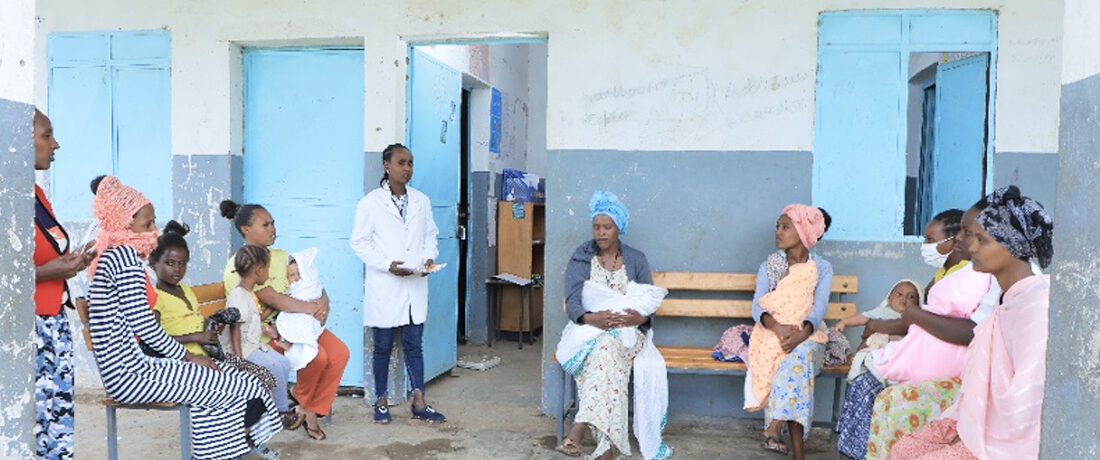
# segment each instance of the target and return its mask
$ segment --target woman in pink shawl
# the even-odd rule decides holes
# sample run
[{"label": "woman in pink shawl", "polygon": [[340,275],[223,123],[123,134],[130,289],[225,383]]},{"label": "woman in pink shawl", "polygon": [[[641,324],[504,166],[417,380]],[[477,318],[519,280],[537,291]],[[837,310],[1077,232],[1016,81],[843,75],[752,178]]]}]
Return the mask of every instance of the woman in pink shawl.
[{"label": "woman in pink shawl", "polygon": [[1037,458],[1039,451],[1041,410],[1045,380],[1045,365],[1050,284],[1048,275],[1033,275],[1031,262],[1047,267],[1053,255],[1052,237],[1053,221],[1039,203],[1021,195],[1015,185],[999,189],[976,204],[963,218],[963,235],[976,270],[992,274],[1004,291],[1001,301],[990,318],[979,324],[967,352],[958,399],[941,416],[920,430],[899,440],[891,451],[891,459],[968,459]]}]

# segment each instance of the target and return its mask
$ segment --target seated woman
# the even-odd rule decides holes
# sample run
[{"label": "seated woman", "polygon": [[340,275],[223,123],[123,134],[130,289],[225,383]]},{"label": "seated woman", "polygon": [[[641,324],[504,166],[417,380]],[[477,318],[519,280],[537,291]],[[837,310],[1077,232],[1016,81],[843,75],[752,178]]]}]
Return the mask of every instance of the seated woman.
[{"label": "seated woman", "polygon": [[[253,291],[262,305],[280,311],[312,314],[323,326],[329,314],[329,299],[323,291],[320,299],[313,302],[303,302],[286,295],[289,287],[288,272],[288,254],[285,250],[271,248],[277,239],[274,220],[270,213],[260,205],[252,204],[241,205],[229,200],[219,203],[222,216],[232,221],[234,226],[247,244],[269,249],[268,280],[264,283],[254,285]],[[318,354],[308,365],[297,372],[297,380],[292,393],[298,402],[297,411],[304,416],[307,435],[312,439],[320,441],[327,437],[317,419],[328,414],[336,397],[340,379],[350,355],[348,348],[336,335],[326,329],[318,339]],[[241,282],[241,275],[235,272],[235,257],[230,257],[223,273],[223,282],[228,297]],[[278,352],[265,348],[252,357],[253,361],[266,367],[276,359],[270,354]],[[284,387],[287,376],[275,376],[284,380],[278,384]],[[272,338],[264,336],[261,340],[266,343]]]},{"label": "seated woman", "polygon": [[[771,254],[758,270],[752,313],[757,324],[750,338],[748,372],[745,383],[745,409],[749,411],[765,410],[764,448],[786,454],[789,450],[795,459],[804,459],[803,446],[813,414],[814,378],[823,365],[824,344],[827,340],[823,322],[831,289],[833,271],[830,263],[808,250],[816,244],[831,223],[831,219],[822,209],[793,203],[783,210],[776,224],[775,243],[779,251]],[[781,440],[783,421],[787,426],[791,439],[791,450]]]},{"label": "seated woman", "polygon": [[1052,235],[1053,221],[1039,203],[1022,195],[1014,185],[999,189],[980,201],[965,214],[963,221],[965,243],[970,251],[975,269],[994,276],[1005,293],[990,317],[977,326],[974,339],[967,352],[958,399],[939,417],[920,430],[899,440],[890,452],[890,459],[967,459],[1038,458],[1040,439],[1040,420],[1045,384],[1047,330],[1050,287],[1049,276],[1034,274],[1032,261],[1045,268],[1053,256]]},{"label": "seated woman", "polygon": [[[265,458],[276,458],[277,454],[262,445],[282,428],[275,406],[269,394],[256,379],[231,367],[219,368],[210,358],[186,352],[185,347],[165,333],[156,322],[148,301],[152,288],[145,273],[143,260],[157,247],[154,206],[139,191],[124,185],[111,175],[93,181],[93,216],[100,220],[101,231],[97,239],[97,247],[105,251],[89,268],[94,275],[89,291],[90,332],[93,351],[107,396],[125,404],[172,402],[190,406],[193,455],[194,459],[220,459],[241,457],[251,451]],[[153,358],[142,353],[136,338],[166,358]]]},{"label": "seated woman", "polygon": [[[607,460],[616,455],[631,456],[628,430],[628,385],[634,358],[648,346],[656,352],[643,333],[649,328],[649,317],[633,309],[619,313],[609,310],[591,312],[582,302],[586,282],[596,283],[619,293],[626,294],[629,286],[635,283],[653,284],[652,274],[646,257],[643,253],[620,242],[619,235],[625,234],[629,217],[627,210],[614,194],[596,190],[589,204],[593,239],[580,245],[569,260],[565,276],[567,313],[573,324],[590,326],[607,331],[590,340],[587,355],[568,360],[573,362],[578,396],[578,410],[571,430],[556,450],[570,456],[581,456],[580,447],[586,428],[590,429],[597,443],[593,456]],[[655,403],[646,410],[638,410],[640,403],[636,393],[635,432],[644,458],[669,458],[673,452],[660,438],[662,423],[663,408],[661,402],[667,407],[667,385],[651,394],[646,403]],[[620,333],[634,329],[632,339],[623,339]],[[661,414],[646,418],[643,414]]]},{"label": "seated woman", "polygon": [[[877,447],[867,454],[875,398],[887,385],[958,377],[961,372],[966,346],[946,341],[914,322],[908,327],[904,338],[872,353],[865,372],[855,377],[848,388],[843,408],[838,423],[838,451],[850,457],[860,459],[880,453]],[[914,317],[913,311],[939,320],[960,322],[965,327],[972,327],[971,319],[984,302],[992,302],[989,292],[992,288],[994,296],[1000,292],[990,275],[976,272],[968,262],[969,253],[956,237],[962,212],[957,210],[950,210],[939,214],[926,227],[922,254],[930,265],[942,265],[938,273],[945,276],[933,280],[924,306],[904,309],[903,316]],[[948,243],[949,254],[940,253],[938,247]],[[943,399],[934,398],[942,392],[927,392],[937,404]],[[884,436],[880,428],[879,437]]]}]

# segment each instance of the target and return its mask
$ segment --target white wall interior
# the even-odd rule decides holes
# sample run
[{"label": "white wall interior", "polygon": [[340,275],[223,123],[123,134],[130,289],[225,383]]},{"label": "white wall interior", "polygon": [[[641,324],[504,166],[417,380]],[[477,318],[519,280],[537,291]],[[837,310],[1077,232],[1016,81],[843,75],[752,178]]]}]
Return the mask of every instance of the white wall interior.
[{"label": "white wall interior", "polygon": [[[561,3],[490,0],[468,7],[436,2],[323,0],[274,6],[261,0],[195,1],[182,9],[166,3],[135,0],[99,1],[58,0],[38,4],[37,44],[43,45],[47,34],[57,31],[123,30],[167,28],[172,32],[172,134],[174,155],[232,153],[231,118],[234,90],[231,77],[234,43],[269,40],[284,43],[316,43],[320,37],[356,37],[366,49],[366,88],[365,151],[404,138],[405,64],[408,42],[510,36],[547,36],[547,148],[552,149],[675,150],[812,150],[817,20],[821,11],[866,8],[970,8],[998,10],[996,152],[1056,152],[1061,66],[1062,3],[1025,0],[827,0],[793,3],[782,8],[767,0],[693,0],[675,3],[598,1]],[[46,75],[37,75],[36,101],[46,101]],[[36,47],[37,65],[45,65],[45,46]]]}]

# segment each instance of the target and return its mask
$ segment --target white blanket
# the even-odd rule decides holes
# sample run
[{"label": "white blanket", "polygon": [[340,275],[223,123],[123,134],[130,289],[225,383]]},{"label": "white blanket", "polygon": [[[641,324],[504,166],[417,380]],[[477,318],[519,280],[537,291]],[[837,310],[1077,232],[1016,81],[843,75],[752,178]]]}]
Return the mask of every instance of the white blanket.
[{"label": "white blanket", "polygon": [[[660,459],[672,457],[672,449],[661,439],[667,416],[668,396],[667,371],[664,359],[653,343],[654,332],[652,326],[647,332],[645,342],[633,361],[634,387],[634,433],[643,457],[647,459]],[[667,289],[647,284],[629,283],[625,295],[593,281],[585,281],[582,293],[582,304],[587,312],[610,311],[623,314],[628,308],[646,316],[654,315],[667,293]],[[604,333],[610,333],[618,337],[625,348],[632,348],[635,344],[637,328],[632,326],[605,331],[594,326],[576,324],[569,321],[564,330],[555,355],[565,371],[574,374],[580,371],[597,338]]]},{"label": "white blanket", "polygon": [[[294,371],[304,368],[318,355],[318,345],[317,340],[324,329],[320,322],[310,314],[300,313],[289,313],[283,312],[278,315],[276,321],[276,327],[282,339],[291,343],[290,349],[284,353]],[[288,289],[288,295],[300,301],[311,301],[319,299],[322,295],[323,289],[315,262],[318,252],[317,248],[310,248],[291,255],[298,266],[300,280],[290,285]]]}]

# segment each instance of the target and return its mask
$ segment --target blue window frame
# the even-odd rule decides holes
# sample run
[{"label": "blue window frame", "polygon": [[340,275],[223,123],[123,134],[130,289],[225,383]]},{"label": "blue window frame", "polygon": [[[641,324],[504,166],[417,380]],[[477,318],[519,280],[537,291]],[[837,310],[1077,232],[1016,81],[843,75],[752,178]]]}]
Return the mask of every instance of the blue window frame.
[{"label": "blue window frame", "polygon": [[988,189],[992,184],[993,121],[995,90],[997,24],[995,12],[970,10],[865,10],[821,13],[819,23],[818,73],[816,92],[813,173],[813,202],[831,212],[834,221],[830,233],[832,239],[871,241],[904,240],[903,227],[905,208],[906,152],[909,54],[928,52],[989,52],[988,87],[983,186]]},{"label": "blue window frame", "polygon": [[170,39],[167,30],[142,31],[52,33],[47,40],[49,87],[48,114],[53,122],[55,135],[61,145],[51,169],[51,200],[58,215],[67,220],[90,219],[92,197],[89,186],[91,179],[101,174],[115,174],[124,182],[142,191],[154,204],[159,218],[172,216],[170,105]]}]

